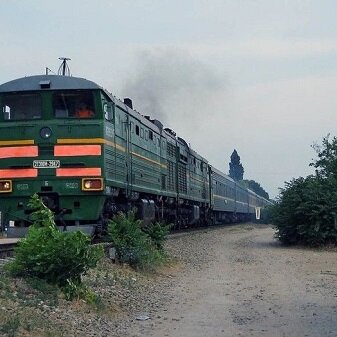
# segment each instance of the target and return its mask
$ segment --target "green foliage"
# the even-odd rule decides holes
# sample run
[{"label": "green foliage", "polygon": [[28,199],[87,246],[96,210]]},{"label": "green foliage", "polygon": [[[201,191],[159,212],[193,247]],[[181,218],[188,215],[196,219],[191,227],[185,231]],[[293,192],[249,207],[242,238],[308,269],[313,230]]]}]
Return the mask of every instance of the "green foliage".
[{"label": "green foliage", "polygon": [[330,135],[328,134],[322,141],[322,145],[316,144],[312,146],[317,153],[318,159],[309,165],[315,167],[317,175],[324,178],[335,177],[333,178],[337,179],[337,138],[333,136],[332,140],[329,140]]},{"label": "green foliage", "polygon": [[309,176],[306,178],[302,178],[295,179],[286,184],[286,188],[281,190],[280,196],[278,201],[272,208],[272,221],[277,229],[276,236],[283,242],[287,244],[294,244],[299,243],[314,246],[330,243],[337,243],[337,224],[336,220],[337,204],[336,182],[331,179],[324,179],[314,176]]},{"label": "green foliage", "polygon": [[44,205],[37,194],[34,194],[30,199],[28,203],[28,207],[33,211],[31,215],[31,219],[35,227],[46,227],[52,232],[56,229],[54,220],[54,216],[53,212]]},{"label": "green foliage", "polygon": [[96,294],[87,287],[82,284],[81,282],[75,281],[68,279],[67,284],[62,287],[62,290],[67,300],[82,299],[86,301],[89,304],[97,305],[100,299]]},{"label": "green foliage", "polygon": [[317,153],[318,159],[309,165],[316,167],[316,174],[305,178],[294,179],[290,182],[287,182],[285,188],[281,190],[278,202],[272,208],[272,221],[277,230],[276,235],[282,242],[290,244],[300,243],[315,246],[325,244],[337,244],[337,139],[335,136],[330,142],[329,135],[323,139],[322,144],[313,146]]},{"label": "green foliage", "polygon": [[20,327],[21,323],[19,317],[15,315],[16,316],[12,317],[10,316],[5,323],[1,325],[0,330],[0,331],[10,337],[15,337],[17,334],[17,332]]},{"label": "green foliage", "polygon": [[147,244],[148,238],[145,233],[141,229],[141,221],[135,219],[135,213],[130,211],[127,215],[121,212],[120,212],[109,222],[108,229],[108,235],[114,246],[119,260],[124,263],[128,263],[131,265],[136,265],[141,257],[141,253],[144,248]]},{"label": "green foliage", "polygon": [[50,283],[63,287],[72,282],[77,284],[81,284],[81,276],[86,273],[89,268],[95,267],[100,258],[103,256],[103,249],[99,246],[91,246],[89,237],[80,231],[72,232],[60,232],[55,225],[53,214],[42,202],[36,194],[31,199],[30,206],[35,210],[32,216],[34,223],[29,229],[27,236],[19,242],[15,250],[15,259],[10,266],[10,271],[15,275],[20,275],[26,277],[37,277],[45,280]]},{"label": "green foliage", "polygon": [[141,227],[142,221],[140,220],[136,220],[134,212],[131,211],[126,214],[120,212],[109,222],[108,229],[108,238],[112,241],[115,248],[117,256],[120,262],[127,263],[134,268],[148,271],[153,269],[165,260],[165,256],[153,243],[149,235],[143,231]]},{"label": "green foliage", "polygon": [[269,195],[262,187],[259,183],[253,180],[243,180],[242,182],[244,185],[246,187],[253,191],[257,194],[266,199],[269,200]]},{"label": "green foliage", "polygon": [[159,222],[155,222],[146,227],[143,228],[143,232],[147,233],[155,247],[159,250],[163,251],[165,242],[172,226],[173,225],[167,224],[169,225],[164,225]]},{"label": "green foliage", "polygon": [[239,181],[243,179],[244,169],[241,163],[240,162],[240,157],[235,149],[234,150],[230,158],[231,158],[231,162],[229,164],[229,176],[236,181]]},{"label": "green foliage", "polygon": [[[8,272],[6,271],[1,271],[0,276],[0,291],[3,291],[9,293],[11,288],[10,287],[10,278],[7,276]],[[2,267],[3,269],[7,269],[7,264]]]},{"label": "green foliage", "polygon": [[260,218],[259,220],[255,220],[255,222],[262,224],[270,224],[272,223],[273,205],[268,205],[262,208],[261,207],[260,214]]},{"label": "green foliage", "polygon": [[[53,306],[57,306],[59,298],[58,299],[59,290],[60,290],[56,285],[48,283],[44,280],[36,277],[32,278],[27,278],[25,279],[27,284],[33,289],[37,291],[34,296],[34,301],[37,302],[43,301],[44,303],[48,303],[48,305]],[[25,297],[25,302],[28,303],[27,299]]]}]

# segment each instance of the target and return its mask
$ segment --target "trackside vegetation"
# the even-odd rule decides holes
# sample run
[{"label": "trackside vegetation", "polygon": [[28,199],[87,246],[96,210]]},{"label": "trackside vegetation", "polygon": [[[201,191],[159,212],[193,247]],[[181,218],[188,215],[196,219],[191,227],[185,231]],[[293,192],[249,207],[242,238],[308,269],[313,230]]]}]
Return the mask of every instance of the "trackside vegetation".
[{"label": "trackside vegetation", "polygon": [[149,275],[142,275],[144,271],[156,271],[156,267],[169,260],[163,248],[170,226],[163,226],[159,223],[143,227],[141,221],[136,220],[134,213],[119,214],[111,221],[110,230],[118,252],[119,262],[130,264],[133,268],[112,263],[108,257],[103,257],[103,247],[110,247],[110,243],[106,244],[91,245],[91,239],[82,232],[60,232],[55,225],[53,213],[43,204],[38,195],[31,197],[30,206],[33,210],[32,217],[33,222],[26,237],[20,241],[15,251],[14,260],[0,267],[0,295],[2,299],[1,310],[5,313],[0,318],[0,336],[69,336],[74,334],[73,328],[77,326],[86,327],[88,320],[94,322],[111,318],[121,308],[134,306],[133,302],[139,300],[142,289],[153,289],[153,284]]},{"label": "trackside vegetation", "polygon": [[142,220],[136,220],[134,211],[130,211],[126,214],[120,212],[109,222],[108,229],[108,240],[112,242],[116,250],[117,259],[122,263],[126,263],[137,270],[152,271],[157,267],[167,261],[167,256],[163,249],[163,245],[169,230],[170,226],[164,226],[159,223],[152,224],[147,227],[142,227]]},{"label": "trackside vegetation", "polygon": [[65,295],[66,299],[83,298],[90,301],[95,301],[95,295],[82,284],[82,276],[87,272],[89,268],[94,268],[103,255],[103,249],[100,245],[92,246],[90,243],[90,238],[80,231],[72,232],[63,232],[59,231],[55,224],[53,212],[45,206],[36,193],[31,199],[29,205],[33,211],[32,216],[33,223],[29,228],[28,234],[24,239],[20,240],[15,250],[15,260],[8,265],[9,270],[14,276],[18,276],[42,279],[51,284],[59,286]]},{"label": "trackside vegetation", "polygon": [[328,244],[337,245],[337,138],[329,139],[329,135],[323,139],[322,144],[313,146],[317,154],[317,159],[310,164],[315,168],[315,174],[304,178],[302,177],[295,179],[285,183],[285,187],[281,189],[280,194],[276,203],[271,210],[272,222],[276,229],[276,237],[282,242],[286,244],[300,244],[312,246],[318,246]]},{"label": "trackside vegetation", "polygon": [[[15,259],[7,265],[8,271],[14,276],[20,276],[28,280],[35,279],[56,286],[61,289],[67,300],[78,299],[83,299],[87,302],[95,304],[98,298],[95,294],[82,283],[82,278],[90,268],[95,268],[104,254],[102,245],[91,245],[91,239],[81,231],[59,231],[54,221],[54,214],[41,200],[37,194],[30,198],[29,206],[33,211],[31,216],[33,223],[29,228],[27,236],[20,240],[15,250]],[[136,270],[145,271],[152,271],[167,261],[168,257],[164,251],[163,246],[171,226],[155,223],[144,227],[141,220],[136,220],[135,212],[131,211],[126,214],[118,213],[110,222],[108,228],[108,240],[115,246],[117,257],[119,262],[128,264]]]}]

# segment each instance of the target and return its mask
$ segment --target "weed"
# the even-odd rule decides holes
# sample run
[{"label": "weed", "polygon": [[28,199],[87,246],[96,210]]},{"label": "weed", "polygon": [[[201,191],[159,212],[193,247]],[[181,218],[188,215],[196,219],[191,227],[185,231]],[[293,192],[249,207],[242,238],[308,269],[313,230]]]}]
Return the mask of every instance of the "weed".
[{"label": "weed", "polygon": [[5,323],[0,327],[0,331],[3,333],[7,334],[10,337],[15,337],[18,330],[21,324],[18,316],[13,316],[15,317],[9,317]]},{"label": "weed", "polygon": [[4,291],[9,291],[10,289],[10,280],[7,274],[2,272],[1,274],[0,272],[0,292],[1,290]]},{"label": "weed", "polygon": [[26,281],[28,285],[32,288],[36,290],[37,290],[37,292],[35,296],[35,300],[40,302],[42,301],[46,303],[50,306],[57,306],[59,302],[58,300],[58,296],[59,290],[55,285],[47,283],[45,280],[37,278],[27,278]]}]

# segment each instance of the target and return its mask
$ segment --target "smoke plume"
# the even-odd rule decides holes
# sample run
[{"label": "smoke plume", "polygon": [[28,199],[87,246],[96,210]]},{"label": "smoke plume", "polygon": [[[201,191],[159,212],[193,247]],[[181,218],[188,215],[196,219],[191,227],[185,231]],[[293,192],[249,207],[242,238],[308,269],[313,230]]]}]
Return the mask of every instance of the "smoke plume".
[{"label": "smoke plume", "polygon": [[126,96],[133,99],[136,110],[145,115],[149,115],[153,118],[160,120],[164,125],[180,132],[186,132],[186,128],[190,129],[210,117],[206,115],[211,113],[213,108],[218,109],[222,102],[213,103],[222,99],[225,85],[224,79],[212,70],[210,66],[194,58],[187,53],[182,51],[162,50],[161,51],[149,52],[149,51],[141,53],[136,63],[136,68],[129,77],[129,80],[123,91]]}]

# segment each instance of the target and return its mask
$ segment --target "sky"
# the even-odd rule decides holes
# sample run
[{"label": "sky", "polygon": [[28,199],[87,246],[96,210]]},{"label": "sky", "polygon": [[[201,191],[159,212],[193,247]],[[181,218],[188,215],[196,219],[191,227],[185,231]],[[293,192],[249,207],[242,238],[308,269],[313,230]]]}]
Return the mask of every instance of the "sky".
[{"label": "sky", "polygon": [[72,75],[90,79],[120,98],[129,97],[133,99],[134,108],[141,113],[160,120],[166,127],[170,127],[195,150],[221,171],[228,173],[231,152],[236,149],[241,158],[245,178],[259,182],[272,198],[276,197],[286,181],[311,174],[310,162],[317,157],[312,145],[322,142],[323,136],[336,136],[337,114],[337,36],[337,1],[291,0],[126,0],[122,1],[106,0],[84,1],[0,0],[0,84],[24,76],[44,74],[46,66],[56,72],[60,64],[59,57],[71,57],[69,64]]}]

